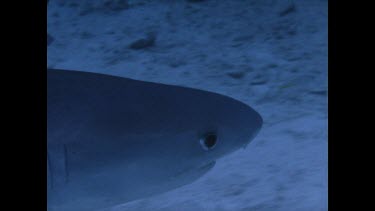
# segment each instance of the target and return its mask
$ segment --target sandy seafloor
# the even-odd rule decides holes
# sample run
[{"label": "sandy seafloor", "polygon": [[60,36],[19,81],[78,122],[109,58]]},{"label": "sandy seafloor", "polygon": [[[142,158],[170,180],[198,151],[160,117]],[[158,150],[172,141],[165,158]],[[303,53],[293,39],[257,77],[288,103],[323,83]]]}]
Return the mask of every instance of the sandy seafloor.
[{"label": "sandy seafloor", "polygon": [[[48,31],[55,39],[48,48],[48,67],[105,73],[148,81],[192,87],[224,94],[244,102],[260,112],[264,119],[264,125],[260,133],[246,149],[238,151],[219,160],[213,169],[194,183],[160,195],[131,202],[114,207],[111,211],[148,210],[184,211],[281,210],[289,211],[300,210],[318,211],[327,209],[327,147],[327,0],[206,0],[199,2],[190,2],[183,0],[129,0],[127,8],[123,7],[122,1],[94,0],[50,0],[48,7]],[[129,49],[128,45],[151,32],[156,34],[155,45],[149,48],[138,50]]]}]

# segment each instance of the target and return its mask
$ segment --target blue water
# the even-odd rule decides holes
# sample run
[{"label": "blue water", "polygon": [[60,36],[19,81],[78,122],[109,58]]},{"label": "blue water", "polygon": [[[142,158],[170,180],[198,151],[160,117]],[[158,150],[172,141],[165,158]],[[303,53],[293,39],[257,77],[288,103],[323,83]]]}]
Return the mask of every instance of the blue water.
[{"label": "blue water", "polygon": [[191,87],[227,95],[251,106],[262,114],[264,125],[260,133],[248,147],[219,160],[213,169],[194,183],[166,193],[113,207],[112,211],[145,210],[217,210],[221,211],[238,210],[327,210],[327,42],[327,1],[309,0],[292,1],[288,0],[235,0],[231,1],[215,0],[190,1],[186,0],[131,0],[126,1],[90,0],[51,0],[48,5],[48,32],[53,38],[49,45],[47,66],[51,68],[70,69],[103,73],[147,81]]}]

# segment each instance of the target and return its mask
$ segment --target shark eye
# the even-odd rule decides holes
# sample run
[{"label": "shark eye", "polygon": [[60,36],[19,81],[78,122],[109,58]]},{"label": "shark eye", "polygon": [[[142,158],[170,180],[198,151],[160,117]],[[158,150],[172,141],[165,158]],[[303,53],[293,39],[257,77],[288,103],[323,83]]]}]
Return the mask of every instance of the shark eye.
[{"label": "shark eye", "polygon": [[200,143],[203,149],[206,150],[210,150],[215,146],[217,141],[217,137],[216,134],[212,133],[207,133],[209,134],[205,134],[200,140]]}]

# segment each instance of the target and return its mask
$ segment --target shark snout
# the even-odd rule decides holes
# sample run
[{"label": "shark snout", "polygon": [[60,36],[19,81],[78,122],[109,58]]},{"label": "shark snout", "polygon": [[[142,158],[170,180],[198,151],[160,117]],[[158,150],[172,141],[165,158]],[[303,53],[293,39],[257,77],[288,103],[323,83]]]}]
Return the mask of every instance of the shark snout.
[{"label": "shark snout", "polygon": [[252,140],[257,136],[261,129],[263,124],[263,119],[259,113],[252,109],[249,109],[248,116],[248,121],[249,123],[247,127],[249,132],[249,135],[245,138],[243,148],[245,149]]}]

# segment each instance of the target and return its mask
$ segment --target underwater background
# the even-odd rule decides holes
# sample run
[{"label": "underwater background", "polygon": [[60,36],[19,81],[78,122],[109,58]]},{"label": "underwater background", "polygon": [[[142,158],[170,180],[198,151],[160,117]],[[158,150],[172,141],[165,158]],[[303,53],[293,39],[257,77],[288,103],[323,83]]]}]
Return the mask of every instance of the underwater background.
[{"label": "underwater background", "polygon": [[137,0],[50,0],[47,7],[48,15],[47,31],[51,37],[47,52],[47,68],[70,69],[116,75],[139,80],[191,87],[223,94],[248,104],[262,115],[264,122],[262,130],[246,149],[237,151],[219,160],[211,171],[193,183],[163,194],[113,207],[112,211],[147,210],[215,211],[246,210],[328,210],[328,163],[327,122],[328,15],[327,0]]}]

